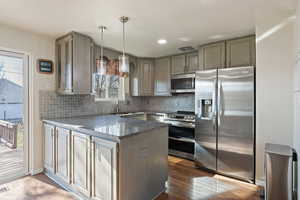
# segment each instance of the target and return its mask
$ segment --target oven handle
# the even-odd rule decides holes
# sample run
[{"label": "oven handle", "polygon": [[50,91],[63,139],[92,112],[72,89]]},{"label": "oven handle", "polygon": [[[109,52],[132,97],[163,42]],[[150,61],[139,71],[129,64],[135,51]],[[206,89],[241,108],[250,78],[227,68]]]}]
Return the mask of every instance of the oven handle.
[{"label": "oven handle", "polygon": [[163,121],[168,124],[170,125],[168,126],[172,126],[181,128],[181,127],[185,128],[189,128],[194,129],[195,128],[195,124],[190,124],[178,122],[174,123],[174,120],[173,122],[171,121]]}]

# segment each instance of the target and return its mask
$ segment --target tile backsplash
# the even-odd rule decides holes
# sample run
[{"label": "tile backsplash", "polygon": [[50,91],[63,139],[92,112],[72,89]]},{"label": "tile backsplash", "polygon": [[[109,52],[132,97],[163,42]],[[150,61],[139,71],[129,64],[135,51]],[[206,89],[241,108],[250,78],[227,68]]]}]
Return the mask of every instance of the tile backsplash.
[{"label": "tile backsplash", "polygon": [[[40,118],[56,118],[69,117],[90,115],[107,114],[116,112],[116,107],[117,107],[115,102],[101,101],[95,101],[94,96],[88,95],[59,95],[55,92],[51,91],[40,91],[39,95],[40,101]],[[139,111],[143,109],[143,102],[141,98],[137,97],[128,97],[127,101],[119,103],[120,112],[134,112]]]},{"label": "tile backsplash", "polygon": [[195,105],[195,98],[194,94],[178,94],[180,95],[176,95],[168,97],[148,97],[144,98],[144,110],[149,111],[175,112],[179,110],[184,111],[194,111]]},{"label": "tile backsplash", "polygon": [[[93,96],[89,95],[59,95],[53,91],[40,91],[40,118],[56,118],[69,117],[91,115],[103,114],[107,114],[116,112],[116,107],[117,107],[115,102],[101,101],[95,101]],[[184,95],[179,95],[168,97],[127,97],[127,101],[119,103],[120,112],[152,111],[171,112],[175,112],[178,110],[190,111],[194,111],[194,95],[190,94],[186,94]]]}]

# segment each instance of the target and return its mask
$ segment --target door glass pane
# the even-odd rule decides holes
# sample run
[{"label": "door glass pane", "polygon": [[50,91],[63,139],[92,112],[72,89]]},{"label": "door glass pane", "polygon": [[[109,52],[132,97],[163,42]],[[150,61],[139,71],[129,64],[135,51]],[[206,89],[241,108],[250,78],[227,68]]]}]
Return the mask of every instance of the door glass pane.
[{"label": "door glass pane", "polygon": [[24,161],[23,139],[24,137],[24,115],[23,102],[24,98],[23,96],[24,92],[23,79],[23,58],[11,55],[3,54],[0,51],[0,177],[15,176],[20,173],[25,172]]}]

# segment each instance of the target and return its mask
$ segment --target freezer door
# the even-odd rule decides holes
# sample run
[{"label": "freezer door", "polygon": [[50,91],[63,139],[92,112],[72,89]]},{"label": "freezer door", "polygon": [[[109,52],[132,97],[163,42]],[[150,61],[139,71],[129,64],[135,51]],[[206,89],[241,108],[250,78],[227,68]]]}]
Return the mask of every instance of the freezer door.
[{"label": "freezer door", "polygon": [[217,171],[227,175],[243,179],[252,182],[254,179],[254,122],[255,124],[254,117],[254,67],[243,67],[239,68],[221,69],[218,72],[218,149]]},{"label": "freezer door", "polygon": [[196,143],[195,148],[195,160],[198,166],[204,167],[212,170],[216,170],[216,150],[217,146],[216,135],[216,109],[217,98],[216,94],[217,80],[217,70],[210,70],[208,71],[202,71],[196,72],[195,95],[195,106],[196,118],[195,139]]}]

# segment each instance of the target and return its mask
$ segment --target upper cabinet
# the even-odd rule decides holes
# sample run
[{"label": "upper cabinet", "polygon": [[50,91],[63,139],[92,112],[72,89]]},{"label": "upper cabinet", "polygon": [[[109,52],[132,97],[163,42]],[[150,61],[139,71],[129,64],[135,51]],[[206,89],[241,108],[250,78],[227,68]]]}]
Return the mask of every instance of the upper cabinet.
[{"label": "upper cabinet", "polygon": [[137,64],[137,59],[132,57],[130,57],[130,91],[132,96],[139,96],[140,84],[141,80],[139,68]]},{"label": "upper cabinet", "polygon": [[138,63],[140,70],[142,80],[141,82],[140,95],[143,96],[153,96],[154,92],[153,76],[154,74],[154,63],[153,59],[140,59],[139,58]]},{"label": "upper cabinet", "polygon": [[199,66],[199,61],[198,52],[194,52],[192,53],[186,54],[186,68],[185,72],[187,73],[191,73],[195,72],[200,69]]},{"label": "upper cabinet", "polygon": [[251,36],[249,37],[248,37],[236,39],[226,41],[226,59],[227,67],[251,66],[255,66],[256,62],[255,40],[255,36]]},{"label": "upper cabinet", "polygon": [[249,36],[241,38],[235,39],[204,45],[199,47],[199,60],[200,70],[206,70],[220,68],[230,67],[251,66],[255,66],[256,60],[255,40],[255,36]]},{"label": "upper cabinet", "polygon": [[178,74],[188,73],[192,73],[198,70],[199,70],[199,65],[198,52],[193,52],[191,53],[183,54],[172,56],[172,73],[173,75]]},{"label": "upper cabinet", "polygon": [[220,68],[224,68],[226,64],[225,61],[225,42],[223,41],[224,42],[219,42],[202,46],[199,49],[199,61],[200,69],[202,70],[206,70]]},{"label": "upper cabinet", "polygon": [[181,55],[172,56],[172,74],[181,74],[185,72],[186,60],[186,56],[183,54]]},{"label": "upper cabinet", "polygon": [[64,94],[90,94],[92,91],[92,80],[93,56],[94,51],[93,50],[94,44],[91,38],[87,36],[74,32],[70,33],[57,39],[56,42],[56,53],[57,75],[57,84],[58,92]]},{"label": "upper cabinet", "polygon": [[154,79],[153,81],[154,75],[154,59],[148,58],[139,58],[137,59],[132,59],[130,66],[131,91],[131,95],[134,96],[153,96],[154,92]]},{"label": "upper cabinet", "polygon": [[171,58],[169,57],[165,57],[163,58],[159,58],[155,60],[154,75],[154,95],[157,96],[170,96],[171,94]]}]

